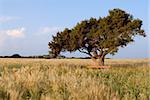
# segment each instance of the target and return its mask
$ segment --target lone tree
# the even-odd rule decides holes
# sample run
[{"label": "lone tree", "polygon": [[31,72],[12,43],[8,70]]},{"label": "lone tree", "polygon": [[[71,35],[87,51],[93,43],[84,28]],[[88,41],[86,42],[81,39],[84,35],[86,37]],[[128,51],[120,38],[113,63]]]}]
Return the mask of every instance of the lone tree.
[{"label": "lone tree", "polygon": [[60,53],[61,52],[65,52],[67,51],[72,52],[77,51],[77,50],[90,56],[95,63],[101,66],[105,65],[104,64],[104,59],[107,54],[111,54],[113,55],[118,52],[119,47],[124,47],[128,44],[132,42],[134,42],[134,37],[139,35],[145,37],[146,35],[143,29],[141,29],[142,24],[142,20],[138,19],[134,19],[131,15],[120,9],[112,9],[114,10],[110,10],[108,16],[101,18],[95,19],[97,18],[91,18],[88,20],[80,21],[82,22],[78,23],[77,24],[74,28],[70,29],[67,28],[63,30],[65,31],[59,32],[58,32],[56,36],[53,36],[53,40],[48,44],[51,52],[53,55],[53,57],[57,57]]}]

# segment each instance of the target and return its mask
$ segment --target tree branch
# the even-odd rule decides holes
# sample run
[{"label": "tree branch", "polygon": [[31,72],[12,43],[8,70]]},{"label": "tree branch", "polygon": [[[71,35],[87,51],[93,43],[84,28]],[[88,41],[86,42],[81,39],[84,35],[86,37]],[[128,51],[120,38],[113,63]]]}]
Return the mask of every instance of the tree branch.
[{"label": "tree branch", "polygon": [[92,56],[88,50],[88,52],[80,50],[79,48],[78,50],[79,52],[87,54],[90,56]]},{"label": "tree branch", "polygon": [[104,52],[104,55],[106,55],[111,52],[115,49],[117,48],[114,47],[112,48],[110,48]]}]

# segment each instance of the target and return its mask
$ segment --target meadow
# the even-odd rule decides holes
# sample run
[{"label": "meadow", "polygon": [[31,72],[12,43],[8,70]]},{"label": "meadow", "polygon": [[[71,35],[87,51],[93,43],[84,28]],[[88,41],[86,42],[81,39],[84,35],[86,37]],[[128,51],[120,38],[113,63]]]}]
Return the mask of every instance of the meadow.
[{"label": "meadow", "polygon": [[5,59],[0,59],[0,100],[150,100],[150,59],[108,59],[105,61],[107,66],[113,66],[109,69],[94,69],[86,68],[94,63],[89,59],[14,59]]}]

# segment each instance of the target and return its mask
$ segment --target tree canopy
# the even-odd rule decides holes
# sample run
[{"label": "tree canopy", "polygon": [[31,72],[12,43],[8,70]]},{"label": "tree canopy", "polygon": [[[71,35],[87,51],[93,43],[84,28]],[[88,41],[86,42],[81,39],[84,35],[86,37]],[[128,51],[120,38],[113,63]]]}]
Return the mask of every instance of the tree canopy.
[{"label": "tree canopy", "polygon": [[48,44],[51,51],[54,55],[54,57],[57,57],[60,53],[61,52],[67,52],[65,51],[73,52],[78,50],[79,51],[88,55],[95,61],[97,60],[95,59],[99,59],[98,63],[101,65],[104,65],[104,59],[107,54],[111,54],[114,55],[119,49],[119,47],[124,47],[128,45],[129,43],[134,42],[134,37],[138,35],[146,37],[144,30],[142,29],[141,28],[142,24],[142,20],[138,19],[134,19],[133,16],[120,9],[112,9],[114,10],[110,10],[108,16],[101,18],[91,18],[88,20],[84,20],[78,23],[77,24],[76,26],[71,29],[66,28],[64,31],[60,32],[58,32],[56,36],[53,36],[53,40],[48,43],[50,44]]}]

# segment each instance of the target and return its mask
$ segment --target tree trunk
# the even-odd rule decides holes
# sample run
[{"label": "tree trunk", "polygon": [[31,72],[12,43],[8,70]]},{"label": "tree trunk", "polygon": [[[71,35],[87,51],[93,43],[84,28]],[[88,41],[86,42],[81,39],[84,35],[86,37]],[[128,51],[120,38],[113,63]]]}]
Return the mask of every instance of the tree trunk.
[{"label": "tree trunk", "polygon": [[106,57],[102,56],[97,58],[92,57],[92,59],[95,64],[95,66],[104,66],[104,58]]},{"label": "tree trunk", "polygon": [[103,56],[99,58],[98,61],[99,66],[104,66],[104,57]]}]

